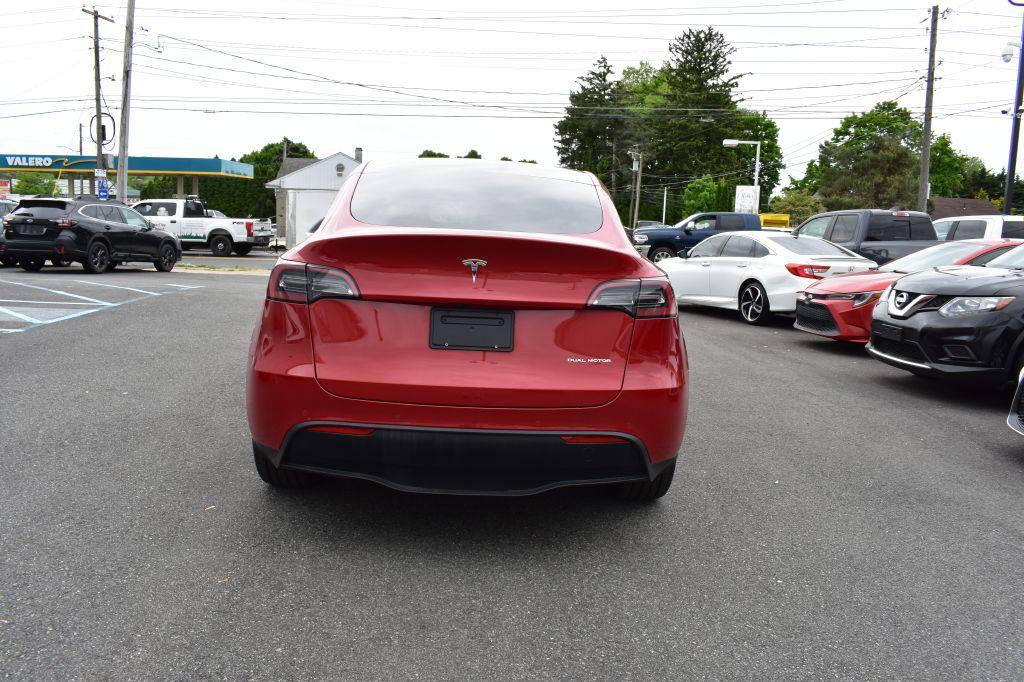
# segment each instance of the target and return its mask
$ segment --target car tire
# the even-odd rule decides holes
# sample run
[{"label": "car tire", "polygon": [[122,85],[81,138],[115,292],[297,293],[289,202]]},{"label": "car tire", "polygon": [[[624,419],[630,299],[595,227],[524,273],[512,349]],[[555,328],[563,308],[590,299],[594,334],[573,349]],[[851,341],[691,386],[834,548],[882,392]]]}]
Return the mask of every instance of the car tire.
[{"label": "car tire", "polygon": [[46,260],[45,258],[40,258],[37,257],[33,258],[23,258],[18,261],[18,265],[24,270],[30,272],[36,272],[41,270],[45,266]]},{"label": "car tire", "polygon": [[154,264],[156,269],[161,272],[170,272],[173,268],[177,260],[177,256],[175,248],[170,243],[165,243],[160,248],[158,257]]},{"label": "car tire", "polygon": [[12,256],[0,256],[0,267],[13,267],[17,265],[17,260]]},{"label": "car tire", "polygon": [[112,262],[110,256],[110,250],[104,242],[100,241],[95,241],[90,246],[87,252],[83,265],[84,269],[91,274],[100,274],[108,271],[111,267]]},{"label": "car tire", "polygon": [[239,256],[243,256],[247,255],[251,252],[252,248],[252,244],[236,244],[233,248],[235,254]]},{"label": "car tire", "polygon": [[746,323],[754,325],[763,325],[772,317],[769,301],[766,292],[761,284],[757,282],[748,282],[741,290],[739,298],[739,312]]},{"label": "car tire", "polygon": [[649,251],[648,256],[649,260],[656,263],[662,260],[669,258],[676,257],[677,253],[672,249],[668,247],[661,246],[653,248]]},{"label": "car tire", "polygon": [[229,237],[222,235],[217,235],[211,239],[209,244],[212,255],[219,257],[223,257],[230,256],[232,252],[232,242]]},{"label": "car tire", "polygon": [[668,492],[674,476],[675,462],[673,463],[652,480],[617,484],[613,489],[615,496],[621,499],[633,502],[649,502],[660,498]]},{"label": "car tire", "polygon": [[298,488],[310,486],[315,479],[311,475],[276,467],[264,456],[258,450],[255,444],[253,444],[253,454],[257,473],[262,480],[269,485],[279,488]]},{"label": "car tire", "polygon": [[54,267],[69,267],[73,262],[71,259],[63,258],[55,258],[50,261]]}]

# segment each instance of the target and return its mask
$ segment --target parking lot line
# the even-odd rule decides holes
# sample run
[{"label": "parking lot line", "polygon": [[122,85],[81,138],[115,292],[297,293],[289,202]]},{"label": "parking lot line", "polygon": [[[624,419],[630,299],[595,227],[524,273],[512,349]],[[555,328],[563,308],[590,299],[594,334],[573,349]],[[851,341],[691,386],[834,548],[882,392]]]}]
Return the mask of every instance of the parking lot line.
[{"label": "parking lot line", "polygon": [[85,280],[75,280],[76,282],[86,284],[105,287],[126,290],[156,296],[160,296],[160,293],[149,291],[131,287],[115,285]]},{"label": "parking lot line", "polygon": [[36,305],[36,304],[59,305],[90,305],[88,306],[96,305],[95,303],[91,303],[75,301],[45,301],[31,300],[9,299],[0,299],[0,303],[12,303],[31,304]]},{"label": "parking lot line", "polygon": [[68,292],[10,280],[0,279],[0,283],[10,284],[45,291],[56,294],[75,298],[96,304],[106,306],[115,305],[112,303]]},{"label": "parking lot line", "polygon": [[23,314],[4,307],[0,307],[0,314],[5,314],[20,320],[33,324],[43,324],[44,321]]}]

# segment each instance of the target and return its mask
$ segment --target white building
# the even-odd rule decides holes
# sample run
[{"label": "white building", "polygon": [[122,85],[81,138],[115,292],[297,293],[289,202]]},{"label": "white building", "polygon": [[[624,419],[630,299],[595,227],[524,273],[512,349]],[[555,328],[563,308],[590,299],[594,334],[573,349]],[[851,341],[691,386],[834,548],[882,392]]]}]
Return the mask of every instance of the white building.
[{"label": "white building", "polygon": [[277,178],[266,184],[267,188],[274,189],[276,197],[278,235],[283,235],[289,248],[303,239],[307,230],[325,215],[342,184],[362,161],[362,148],[356,148],[354,158],[339,152],[323,159],[308,159],[290,158],[284,159]]}]

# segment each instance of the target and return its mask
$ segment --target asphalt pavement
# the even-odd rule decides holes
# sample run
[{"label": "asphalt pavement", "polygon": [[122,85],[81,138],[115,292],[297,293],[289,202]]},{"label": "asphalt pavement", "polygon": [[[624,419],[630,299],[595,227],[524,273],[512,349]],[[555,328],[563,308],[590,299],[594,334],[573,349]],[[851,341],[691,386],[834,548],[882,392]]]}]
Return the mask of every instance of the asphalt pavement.
[{"label": "asphalt pavement", "polygon": [[219,267],[272,269],[280,254],[262,250],[255,250],[244,256],[232,255],[225,257],[217,257],[208,252],[200,250],[191,249],[184,252],[181,263],[195,265]]},{"label": "asphalt pavement", "polygon": [[[868,359],[863,350],[809,337],[781,323],[765,328],[747,327],[735,314],[684,309],[681,317],[692,366],[690,420],[675,484],[667,496],[651,506],[629,505],[584,489],[519,499],[459,498],[403,494],[366,483],[333,482],[308,491],[271,491],[254,474],[245,417],[244,373],[248,343],[266,285],[263,276],[145,271],[102,275],[103,283],[162,293],[0,337],[3,364],[0,455],[0,674],[18,679],[108,678],[858,678],[1018,678],[1024,675],[1024,440],[1003,425],[1009,396],[986,388],[949,388]],[[0,279],[61,289],[74,276],[0,269]],[[31,300],[30,288],[0,284],[0,299]]]}]

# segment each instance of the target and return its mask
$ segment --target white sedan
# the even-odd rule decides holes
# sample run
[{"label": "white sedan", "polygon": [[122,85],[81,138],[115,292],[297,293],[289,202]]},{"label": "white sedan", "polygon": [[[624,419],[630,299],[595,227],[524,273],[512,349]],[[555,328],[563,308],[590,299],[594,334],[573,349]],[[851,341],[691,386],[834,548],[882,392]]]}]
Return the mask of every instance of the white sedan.
[{"label": "white sedan", "polygon": [[791,312],[795,310],[796,294],[814,281],[835,274],[875,269],[877,264],[844,248],[819,238],[764,231],[738,231],[721,233],[696,244],[686,257],[664,259],[657,264],[669,277],[678,302],[740,310],[743,319],[750,324],[763,324],[774,312]]}]

